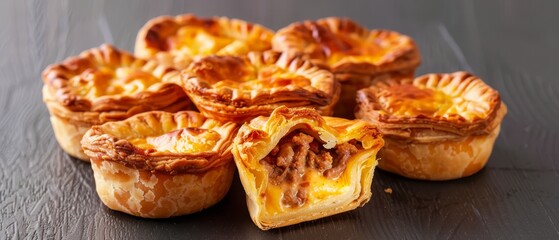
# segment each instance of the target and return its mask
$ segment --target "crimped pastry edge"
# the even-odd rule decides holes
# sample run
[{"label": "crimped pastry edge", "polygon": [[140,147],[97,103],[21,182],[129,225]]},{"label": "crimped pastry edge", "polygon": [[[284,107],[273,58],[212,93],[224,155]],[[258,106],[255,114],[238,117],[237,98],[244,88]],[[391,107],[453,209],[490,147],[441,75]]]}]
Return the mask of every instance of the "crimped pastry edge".
[{"label": "crimped pastry edge", "polygon": [[[392,136],[417,142],[428,142],[439,141],[447,139],[458,139],[470,135],[477,135],[488,134],[500,124],[507,112],[506,105],[501,101],[499,93],[486,84],[480,79],[474,75],[467,72],[455,72],[447,74],[428,74],[412,79],[402,78],[404,79],[393,78],[375,82],[371,87],[359,90],[357,94],[357,104],[356,117],[376,124],[383,133],[387,136]],[[450,119],[443,117],[416,116],[414,117],[389,115],[381,113],[382,106],[376,101],[375,93],[381,91],[388,86],[411,83],[423,85],[428,85],[436,88],[451,87],[456,91],[460,91],[477,92],[487,99],[491,107],[485,118],[481,119],[476,119],[470,122],[454,118]]]},{"label": "crimped pastry edge", "polygon": [[195,72],[197,64],[191,64],[190,69],[182,71],[182,86],[187,94],[202,113],[208,117],[219,119],[223,121],[230,120],[238,122],[243,122],[260,115],[268,115],[279,106],[298,107],[310,107],[318,110],[325,115],[332,115],[333,107],[339,99],[340,91],[340,84],[330,72],[317,68],[310,63],[301,59],[298,55],[268,51],[266,52],[251,52],[245,57],[224,56],[203,58],[199,60],[200,65],[205,68],[204,61],[209,61],[213,58],[217,58],[243,61],[247,64],[258,67],[274,64],[310,79],[313,85],[309,87],[293,89],[289,86],[266,90],[260,89],[245,91],[229,88],[213,88],[213,79],[204,79],[198,76]]},{"label": "crimped pastry edge", "polygon": [[[127,111],[134,108],[140,108],[155,110],[165,107],[180,99],[188,101],[180,86],[176,85],[180,76],[180,72],[173,68],[160,65],[153,61],[148,61],[139,59],[124,51],[120,50],[109,44],[103,44],[98,48],[94,48],[87,50],[76,56],[68,58],[59,63],[50,65],[43,71],[42,76],[44,85],[48,87],[53,100],[55,100],[62,106],[74,112],[94,112]],[[132,66],[136,68],[148,71],[155,77],[161,80],[162,83],[155,89],[146,90],[132,95],[112,95],[104,96],[94,99],[90,99],[73,93],[73,88],[67,83],[71,78],[89,69],[98,67],[96,66]]]},{"label": "crimped pastry edge", "polygon": [[[147,113],[138,114],[125,120],[117,122],[108,122],[102,125],[96,125],[86,132],[81,142],[84,152],[92,159],[99,159],[116,162],[131,168],[149,171],[173,174],[188,173],[200,173],[221,165],[226,163],[232,161],[231,148],[231,143],[238,126],[234,123],[220,123],[212,119],[207,119],[198,112],[188,111],[173,113],[158,111],[145,112]],[[139,148],[130,143],[126,138],[132,136],[119,137],[106,132],[105,128],[118,127],[126,128],[127,130],[134,131],[134,128],[147,127],[154,131],[161,131],[158,127],[163,125],[162,120],[172,121],[177,124],[175,131],[179,129],[178,126],[194,128],[202,126],[207,121],[214,121],[217,127],[221,128],[222,132],[219,132],[221,138],[212,151],[197,153],[178,153],[151,151]],[[137,135],[143,136],[141,132]],[[163,134],[166,132],[161,132],[158,134]]]},{"label": "crimped pastry edge", "polygon": [[154,59],[165,65],[173,66],[179,69],[184,69],[194,60],[200,56],[174,55],[167,51],[165,46],[168,36],[176,34],[176,31],[182,27],[186,27],[190,25],[201,26],[199,25],[208,26],[217,25],[221,33],[225,30],[233,35],[246,37],[252,35],[259,35],[258,41],[270,42],[271,49],[271,39],[274,33],[273,31],[259,24],[253,23],[239,19],[223,17],[199,17],[192,14],[184,14],[175,16],[160,16],[150,20],[140,29],[136,38],[135,49],[134,51],[137,56],[148,59]]},{"label": "crimped pastry edge", "polygon": [[[277,31],[272,41],[272,49],[279,51],[286,51],[301,54],[311,60],[314,64],[323,68],[328,69],[335,73],[348,73],[370,75],[374,75],[389,72],[415,69],[421,62],[420,53],[414,41],[409,37],[394,31],[382,29],[369,30],[348,18],[338,17],[329,17],[311,21],[310,20],[293,23]],[[312,29],[318,27],[335,34],[355,34],[364,39],[371,38],[388,40],[393,38],[398,39],[402,42],[400,47],[394,52],[387,54],[384,61],[376,64],[371,62],[361,61],[357,62],[349,59],[344,59],[331,66],[327,61],[327,57],[310,56],[308,50],[310,44],[318,44],[312,35]]]}]

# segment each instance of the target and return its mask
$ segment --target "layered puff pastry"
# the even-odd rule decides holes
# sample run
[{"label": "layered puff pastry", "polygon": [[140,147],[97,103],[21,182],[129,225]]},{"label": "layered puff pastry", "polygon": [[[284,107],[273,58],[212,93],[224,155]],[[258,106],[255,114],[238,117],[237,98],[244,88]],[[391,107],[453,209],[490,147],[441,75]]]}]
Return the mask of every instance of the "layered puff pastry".
[{"label": "layered puff pastry", "polygon": [[180,86],[175,84],[180,78],[180,73],[175,69],[159,65],[155,62],[138,59],[126,52],[117,49],[110,45],[105,44],[98,48],[91,49],[83,52],[78,56],[69,58],[60,63],[48,66],[42,74],[44,84],[43,91],[43,99],[50,113],[50,120],[58,143],[67,153],[82,160],[89,161],[88,157],[81,151],[80,141],[83,135],[92,125],[100,124],[110,121],[125,119],[137,113],[155,110],[160,110],[174,112],[191,108],[192,104]]},{"label": "layered puff pastry", "polygon": [[383,145],[381,134],[373,125],[364,121],[320,116],[317,112],[311,109],[290,109],[286,107],[279,107],[268,117],[260,116],[242,126],[234,140],[233,153],[241,181],[247,195],[247,203],[251,217],[255,224],[263,230],[285,226],[320,218],[351,210],[364,205],[371,198],[371,187],[374,170],[377,164],[376,153]]},{"label": "layered puff pastry", "polygon": [[426,180],[446,180],[460,178],[474,174],[484,167],[492,151],[494,142],[499,133],[501,122],[507,111],[505,104],[501,101],[499,93],[484,83],[481,79],[467,72],[456,72],[448,74],[429,74],[413,79],[390,79],[376,82],[370,87],[359,91],[357,95],[357,109],[356,116],[377,125],[384,135],[385,146],[379,153],[380,161],[379,168],[410,178]]},{"label": "layered puff pastry", "polygon": [[164,64],[173,66],[180,69],[186,68],[191,61],[197,57],[212,55],[243,55],[251,51],[263,51],[271,49],[271,42],[274,32],[260,25],[251,23],[237,19],[231,19],[223,17],[199,18],[191,14],[187,14],[174,17],[168,16],[157,17],[151,20],[142,27],[138,34],[135,47],[135,55],[145,58],[153,58]]},{"label": "layered puff pastry", "polygon": [[162,218],[187,214],[200,211],[220,201],[226,194],[231,184],[235,169],[231,152],[231,143],[238,128],[235,123],[221,123],[211,119],[207,119],[197,112],[187,111],[175,113],[153,111],[136,115],[123,121],[110,122],[92,127],[84,136],[81,142],[85,153],[91,158],[97,193],[104,204],[111,209],[146,218]]},{"label": "layered puff pastry", "polygon": [[272,40],[273,50],[293,52],[303,54],[315,64],[324,68],[331,70],[342,84],[342,92],[340,100],[335,110],[335,115],[347,118],[354,118],[353,112],[355,105],[355,95],[357,90],[371,85],[374,80],[380,77],[413,77],[415,69],[420,63],[420,55],[415,43],[410,37],[388,30],[370,30],[347,18],[331,17],[312,21],[307,21],[294,23],[278,31]]},{"label": "layered puff pastry", "polygon": [[192,63],[182,74],[183,88],[203,115],[207,117],[225,121],[244,122],[261,115],[269,115],[272,111],[280,106],[295,108],[307,107],[317,109],[323,116],[332,114],[334,104],[338,101],[340,91],[339,84],[334,78],[331,72],[317,68],[310,63],[301,59],[297,56],[286,53],[267,51],[265,52],[252,52],[243,57],[233,56],[211,56],[200,59]]}]

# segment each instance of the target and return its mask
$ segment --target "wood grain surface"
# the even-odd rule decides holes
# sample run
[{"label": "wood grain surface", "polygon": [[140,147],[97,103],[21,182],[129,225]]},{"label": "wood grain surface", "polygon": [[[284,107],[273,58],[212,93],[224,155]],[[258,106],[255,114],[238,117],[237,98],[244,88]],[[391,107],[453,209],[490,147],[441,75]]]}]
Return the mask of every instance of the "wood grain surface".
[{"label": "wood grain surface", "polygon": [[[559,1],[485,0],[473,1],[332,1],[303,1],[295,0],[273,1],[242,0],[236,1],[170,1],[2,0],[0,7],[0,239],[327,239],[559,239],[559,95],[558,61],[559,51]],[[277,29],[294,21],[331,16],[349,16],[367,27],[393,29],[412,36],[420,46],[423,62],[418,73],[471,70],[500,92],[509,109],[491,158],[485,169],[471,177],[447,182],[430,182],[410,180],[380,171],[375,172],[372,201],[358,210],[302,224],[269,231],[261,231],[250,221],[242,187],[237,179],[224,201],[198,214],[162,220],[147,220],[112,211],[103,206],[96,194],[90,166],[65,154],[56,143],[40,93],[41,86],[40,73],[49,64],[106,42],[132,51],[137,30],[149,19],[161,15],[175,15],[187,12],[203,16],[221,15],[253,21]],[[393,189],[392,195],[382,191],[389,187]]]}]

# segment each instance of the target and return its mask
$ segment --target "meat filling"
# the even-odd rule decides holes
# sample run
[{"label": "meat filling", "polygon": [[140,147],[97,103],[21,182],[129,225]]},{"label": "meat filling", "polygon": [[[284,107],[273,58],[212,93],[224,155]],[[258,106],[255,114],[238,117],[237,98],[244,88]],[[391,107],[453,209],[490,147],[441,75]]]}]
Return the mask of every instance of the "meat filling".
[{"label": "meat filling", "polygon": [[304,205],[308,197],[307,189],[310,185],[304,176],[308,169],[313,169],[329,179],[335,179],[342,175],[346,167],[348,159],[359,150],[362,149],[361,144],[354,140],[349,142],[340,144],[331,149],[326,149],[313,137],[305,133],[296,131],[291,133],[282,139],[276,147],[264,158],[259,162],[267,168],[269,175],[270,184],[287,186],[283,193],[282,204],[292,207]]}]

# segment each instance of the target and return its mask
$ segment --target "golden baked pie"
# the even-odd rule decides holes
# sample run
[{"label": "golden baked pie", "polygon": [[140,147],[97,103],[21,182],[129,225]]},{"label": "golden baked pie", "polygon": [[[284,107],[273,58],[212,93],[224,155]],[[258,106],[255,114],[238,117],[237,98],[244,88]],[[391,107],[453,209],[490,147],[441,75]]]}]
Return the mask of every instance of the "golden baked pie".
[{"label": "golden baked pie", "polygon": [[231,19],[223,17],[199,18],[191,14],[187,14],[174,17],[168,16],[158,17],[150,21],[140,30],[136,40],[135,55],[145,58],[154,58],[164,64],[173,66],[181,69],[187,67],[194,57],[213,55],[243,55],[251,51],[262,51],[271,49],[271,42],[274,32],[260,25],[236,19]]},{"label": "golden baked pie", "polygon": [[369,201],[374,170],[377,164],[376,153],[383,145],[381,134],[373,125],[364,121],[320,116],[314,109],[290,109],[286,107],[279,107],[268,117],[262,116],[255,118],[242,126],[234,140],[233,153],[241,181],[247,195],[247,203],[251,217],[256,225],[263,230],[290,225],[320,218],[351,210],[363,205]]},{"label": "golden baked pie", "polygon": [[356,90],[369,86],[375,79],[384,75],[413,77],[415,69],[420,63],[420,55],[415,43],[410,37],[388,30],[369,30],[347,18],[330,17],[313,21],[307,21],[294,23],[278,31],[272,40],[273,49],[277,51],[285,51],[303,54],[315,64],[331,70],[342,84],[342,93],[334,115],[353,119],[353,109],[355,105],[355,98]]},{"label": "golden baked pie", "polygon": [[327,115],[332,113],[333,106],[339,98],[339,84],[329,71],[319,69],[308,62],[290,54],[267,51],[268,52],[252,52],[243,57],[229,56],[211,56],[200,59],[192,63],[182,74],[183,88],[203,115],[222,121],[244,122],[260,115],[268,115],[279,106],[287,106],[293,108],[308,107],[316,109],[322,114]]},{"label": "golden baked pie", "polygon": [[505,104],[501,101],[499,93],[484,83],[481,79],[467,72],[456,72],[448,74],[429,74],[413,79],[391,79],[375,82],[371,87],[358,91],[356,116],[377,125],[384,135],[385,147],[379,152],[380,162],[378,168],[411,178],[430,180],[444,180],[460,178],[474,174],[484,167],[491,153],[494,142],[500,132],[500,124],[507,111]]},{"label": "golden baked pie", "polygon": [[162,218],[187,214],[200,211],[220,201],[226,194],[231,184],[235,169],[231,152],[231,144],[238,127],[233,123],[221,123],[211,119],[207,119],[197,112],[186,111],[175,113],[153,111],[136,115],[123,121],[110,122],[94,126],[86,133],[81,141],[84,151],[91,159],[98,195],[105,205],[111,209],[146,218]]},{"label": "golden baked pie", "polygon": [[95,48],[85,51],[76,57],[71,57],[60,63],[48,66],[42,74],[44,84],[43,91],[43,99],[47,106],[51,116],[50,118],[56,138],[63,149],[69,154],[80,159],[88,161],[88,157],[81,151],[80,141],[83,135],[92,125],[101,124],[105,122],[124,119],[137,113],[155,110],[161,110],[174,112],[191,108],[192,104],[180,86],[175,84],[180,78],[180,73],[175,69],[159,65],[155,62],[138,59],[128,53],[119,50],[110,45],[103,45],[99,48]]}]

